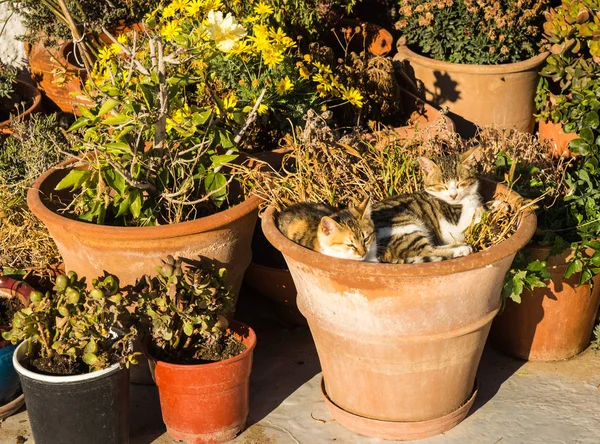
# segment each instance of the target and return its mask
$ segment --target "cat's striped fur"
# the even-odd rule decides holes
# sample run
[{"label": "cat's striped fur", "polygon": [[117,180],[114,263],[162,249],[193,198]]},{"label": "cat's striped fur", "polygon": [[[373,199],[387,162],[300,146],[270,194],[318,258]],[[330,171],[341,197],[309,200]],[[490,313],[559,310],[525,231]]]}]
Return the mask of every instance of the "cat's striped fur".
[{"label": "cat's striped fur", "polygon": [[363,260],[366,256],[370,245],[374,244],[375,236],[374,227],[370,217],[370,204],[368,198],[358,206],[351,205],[346,209],[338,211],[328,205],[313,203],[300,203],[292,205],[278,214],[277,224],[280,231],[291,240],[303,246],[333,257],[356,260]]},{"label": "cat's striped fur", "polygon": [[371,215],[376,231],[377,240],[370,250],[366,260],[391,263],[415,263],[436,261],[468,255],[472,252],[472,248],[464,243],[464,232],[474,219],[480,218],[482,203],[478,191],[478,180],[475,174],[474,163],[475,149],[461,155],[446,156],[433,160],[420,157],[419,161],[423,172],[424,188],[421,192],[391,197],[373,205]]}]

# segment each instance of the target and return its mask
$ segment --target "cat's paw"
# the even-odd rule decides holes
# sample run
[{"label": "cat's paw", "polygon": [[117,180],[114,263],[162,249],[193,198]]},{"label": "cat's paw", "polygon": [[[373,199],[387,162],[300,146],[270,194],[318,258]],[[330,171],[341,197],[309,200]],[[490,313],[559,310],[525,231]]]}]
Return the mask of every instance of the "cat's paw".
[{"label": "cat's paw", "polygon": [[461,245],[453,248],[453,258],[463,257],[468,255],[472,253],[473,251],[472,247],[469,245],[464,244],[466,245]]}]

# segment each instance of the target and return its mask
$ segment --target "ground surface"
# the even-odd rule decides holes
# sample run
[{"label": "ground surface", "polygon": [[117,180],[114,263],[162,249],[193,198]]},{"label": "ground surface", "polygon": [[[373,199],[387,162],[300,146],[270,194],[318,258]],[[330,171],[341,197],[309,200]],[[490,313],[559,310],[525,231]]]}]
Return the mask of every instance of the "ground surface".
[{"label": "ground surface", "polygon": [[[419,444],[556,444],[561,443],[600,444],[600,354],[589,350],[569,361],[550,363],[527,363],[507,357],[487,348],[479,370],[480,392],[473,409],[464,422],[446,434],[419,441]],[[249,428],[232,442],[238,444],[309,444],[332,443],[368,444],[383,443],[387,441],[358,436],[338,425],[328,413],[319,391],[320,371],[317,355],[308,329],[304,327],[295,327],[279,320],[270,304],[246,292],[242,295],[238,310],[242,318],[256,329],[258,339],[251,382]],[[172,442],[165,433],[161,418],[156,387],[131,384],[132,405],[131,444],[166,444]],[[0,424],[0,443],[33,443],[26,411],[22,411]]]}]

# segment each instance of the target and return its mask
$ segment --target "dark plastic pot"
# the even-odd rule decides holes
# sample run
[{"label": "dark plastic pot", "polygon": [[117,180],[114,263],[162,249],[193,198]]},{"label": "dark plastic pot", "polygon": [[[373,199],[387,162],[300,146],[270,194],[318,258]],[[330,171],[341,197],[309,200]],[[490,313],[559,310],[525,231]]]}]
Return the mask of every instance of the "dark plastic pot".
[{"label": "dark plastic pot", "polygon": [[13,364],[20,378],[35,444],[55,444],[74,443],[97,444],[121,444],[129,442],[129,371],[121,368],[116,364],[104,370],[83,375],[67,376],[51,376],[39,374],[25,368],[22,364],[26,359],[27,342],[23,342],[17,348],[13,356]]},{"label": "dark plastic pot", "polygon": [[224,442],[232,439],[244,429],[249,410],[249,379],[252,366],[253,350],[256,344],[256,335],[251,328],[238,322],[231,322],[231,329],[246,346],[246,350],[237,356],[223,361],[205,364],[191,365],[172,364],[157,360],[149,356],[150,365],[158,387],[163,419],[170,437],[177,441],[184,441],[189,444],[212,444]]}]

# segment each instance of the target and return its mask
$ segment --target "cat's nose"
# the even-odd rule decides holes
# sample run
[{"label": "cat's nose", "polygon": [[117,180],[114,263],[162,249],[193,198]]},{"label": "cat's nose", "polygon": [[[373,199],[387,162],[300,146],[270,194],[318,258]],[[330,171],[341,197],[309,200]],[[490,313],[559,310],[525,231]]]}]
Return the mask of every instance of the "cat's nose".
[{"label": "cat's nose", "polygon": [[451,199],[455,199],[457,197],[458,193],[457,191],[451,191],[449,192],[449,196]]}]

